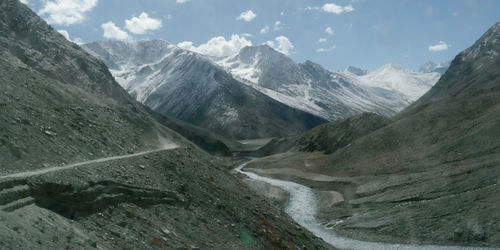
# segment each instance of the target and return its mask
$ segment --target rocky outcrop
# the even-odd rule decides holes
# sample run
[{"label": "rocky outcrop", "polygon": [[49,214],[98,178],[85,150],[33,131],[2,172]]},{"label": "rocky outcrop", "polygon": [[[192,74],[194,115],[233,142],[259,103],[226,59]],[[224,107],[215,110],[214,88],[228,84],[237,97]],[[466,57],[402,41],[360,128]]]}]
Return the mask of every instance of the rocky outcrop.
[{"label": "rocky outcrop", "polygon": [[56,183],[45,182],[41,183],[31,183],[31,196],[34,198],[36,205],[53,211],[63,216],[74,220],[80,217],[98,213],[121,203],[131,203],[141,207],[146,207],[159,204],[164,204],[181,206],[185,206],[189,203],[182,196],[175,192],[164,190],[160,190],[122,184],[111,181],[103,181],[96,183],[88,183],[88,186],[81,187],[76,187],[69,185],[63,185]]}]

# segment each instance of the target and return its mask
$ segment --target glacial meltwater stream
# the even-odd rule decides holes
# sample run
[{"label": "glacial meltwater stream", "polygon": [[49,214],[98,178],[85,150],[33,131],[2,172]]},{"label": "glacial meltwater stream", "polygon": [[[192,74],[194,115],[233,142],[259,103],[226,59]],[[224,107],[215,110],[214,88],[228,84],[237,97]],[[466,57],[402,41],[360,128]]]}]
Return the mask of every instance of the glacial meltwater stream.
[{"label": "glacial meltwater stream", "polygon": [[368,249],[366,250],[379,249],[440,249],[488,249],[486,248],[463,247],[453,246],[425,245],[403,244],[396,244],[373,242],[360,241],[343,237],[337,235],[331,230],[326,229],[323,225],[319,224],[315,217],[317,209],[317,202],[315,194],[311,188],[289,181],[284,181],[266,177],[260,176],[254,173],[241,170],[249,162],[239,165],[235,170],[255,180],[264,182],[280,188],[288,192],[290,196],[289,201],[286,207],[285,212],[300,225],[307,229],[315,235],[336,248],[345,249]]}]

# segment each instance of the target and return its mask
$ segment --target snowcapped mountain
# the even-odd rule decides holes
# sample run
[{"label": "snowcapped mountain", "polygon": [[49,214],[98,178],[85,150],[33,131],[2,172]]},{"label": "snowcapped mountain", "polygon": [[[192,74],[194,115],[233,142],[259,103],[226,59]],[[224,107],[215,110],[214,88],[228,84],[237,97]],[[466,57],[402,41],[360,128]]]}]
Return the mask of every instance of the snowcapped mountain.
[{"label": "snowcapped mountain", "polygon": [[245,47],[236,55],[223,58],[213,58],[180,48],[162,40],[154,40],[131,43],[114,41],[90,43],[82,46],[90,53],[104,61],[118,82],[133,96],[139,101],[156,111],[233,138],[251,138],[271,136],[280,136],[300,131],[329,120],[336,120],[364,112],[371,112],[390,117],[405,108],[431,88],[441,75],[435,72],[427,73],[413,72],[392,64],[385,65],[372,73],[353,67],[343,71],[334,72],[310,61],[296,63],[290,58],[266,45]]},{"label": "snowcapped mountain", "polygon": [[351,73],[359,76],[363,76],[363,75],[367,74],[367,70],[365,70],[352,66],[350,66],[345,70]]},{"label": "snowcapped mountain", "polygon": [[400,66],[390,63],[383,66],[377,70],[360,77],[359,79],[364,86],[379,87],[391,91],[396,91],[402,93],[408,97],[408,101],[412,102],[416,100],[428,91],[439,79],[441,75],[436,72],[424,73],[416,72],[403,68]]},{"label": "snowcapped mountain", "polygon": [[207,57],[200,54],[179,48],[163,40],[155,40],[130,43],[115,41],[89,43],[83,46],[89,53],[100,59],[108,66],[118,82],[133,96],[139,101],[154,110],[162,113],[227,136],[240,139],[282,136],[304,131],[327,121],[309,113],[289,107],[236,80],[223,69]]},{"label": "snowcapped mountain", "polygon": [[437,64],[433,62],[429,61],[420,67],[419,72],[422,73],[427,73],[436,72],[440,74],[444,74],[449,67],[451,62],[452,61],[449,61]]},{"label": "snowcapped mountain", "polygon": [[319,65],[309,61],[298,64],[288,57],[265,45],[244,47],[238,54],[231,57],[212,59],[241,81],[255,89],[275,99],[292,107],[306,111],[329,120],[339,119],[363,112],[371,112],[387,116],[391,116],[400,111],[426,92],[439,78],[439,73],[423,73],[413,72],[392,64],[386,65],[377,71],[368,73],[360,69],[352,67],[342,72],[332,72]]}]

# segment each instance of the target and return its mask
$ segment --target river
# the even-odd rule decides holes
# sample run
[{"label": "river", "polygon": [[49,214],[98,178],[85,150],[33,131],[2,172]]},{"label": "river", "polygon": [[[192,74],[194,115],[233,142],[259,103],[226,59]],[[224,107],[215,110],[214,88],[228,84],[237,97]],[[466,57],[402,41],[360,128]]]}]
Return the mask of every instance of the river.
[{"label": "river", "polygon": [[411,250],[416,249],[420,250],[425,249],[434,249],[439,250],[450,249],[489,249],[487,248],[482,248],[430,245],[396,244],[361,241],[343,237],[336,235],[332,230],[328,230],[316,220],[317,202],[315,194],[312,189],[294,182],[286,181],[260,176],[254,173],[243,171],[243,167],[249,162],[246,162],[235,168],[236,171],[243,174],[252,179],[264,182],[280,188],[288,192],[290,196],[285,211],[289,216],[299,224],[326,242],[337,248],[344,249],[358,249],[362,250],[383,249],[406,249]]}]

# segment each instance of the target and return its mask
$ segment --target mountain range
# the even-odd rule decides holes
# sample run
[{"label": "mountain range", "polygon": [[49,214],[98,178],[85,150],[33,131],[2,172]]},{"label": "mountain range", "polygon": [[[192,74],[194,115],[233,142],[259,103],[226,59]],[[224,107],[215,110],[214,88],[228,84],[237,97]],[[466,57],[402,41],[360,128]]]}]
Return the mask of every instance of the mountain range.
[{"label": "mountain range", "polygon": [[368,72],[352,67],[346,71],[333,72],[316,63],[309,61],[302,63],[297,63],[285,55],[278,52],[266,45],[244,47],[238,54],[230,57],[213,59],[213,60],[244,83],[287,105],[306,111],[329,120],[342,119],[363,112],[371,112],[386,116],[392,116],[410,104],[432,87],[441,75],[436,73],[425,73],[413,72],[393,64],[388,64],[373,72]]},{"label": "mountain range", "polygon": [[371,112],[386,116],[392,116],[409,105],[429,89],[439,79],[440,74],[435,72],[425,73],[414,72],[393,64],[386,65],[376,71],[368,73],[359,69],[356,73],[354,66],[349,70],[334,72],[310,61],[296,63],[290,58],[266,45],[244,47],[237,55],[223,58],[216,58],[181,49],[163,40],[154,40],[130,43],[116,41],[98,42],[83,45],[84,49],[104,62],[121,85],[140,102],[154,110],[231,138],[242,139],[284,136],[301,132],[327,121],[339,119],[364,112]]},{"label": "mountain range", "polygon": [[238,81],[220,67],[204,56],[190,51],[184,50],[162,40],[154,40],[135,43],[129,43],[114,41],[90,43],[83,46],[90,53],[103,61],[108,67],[119,83],[135,98],[155,111],[210,130],[228,137],[239,139],[260,138],[290,135],[308,129],[325,122],[325,120],[306,112],[285,105]]}]

